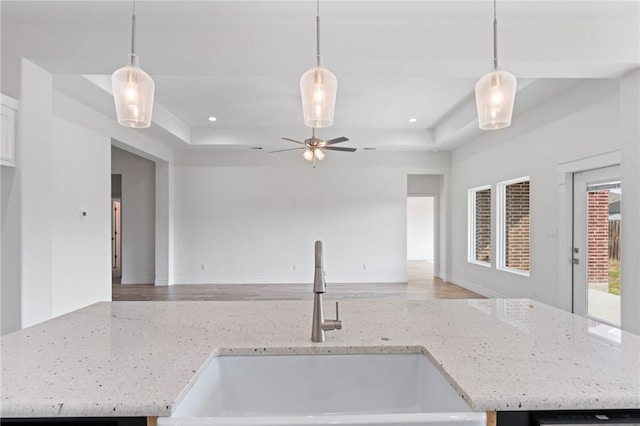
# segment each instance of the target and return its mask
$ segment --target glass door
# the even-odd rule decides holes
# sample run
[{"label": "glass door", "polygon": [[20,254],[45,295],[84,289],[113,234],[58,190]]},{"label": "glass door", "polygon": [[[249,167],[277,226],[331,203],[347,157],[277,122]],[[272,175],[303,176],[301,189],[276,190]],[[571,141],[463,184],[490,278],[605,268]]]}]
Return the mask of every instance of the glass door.
[{"label": "glass door", "polygon": [[574,174],[573,243],[573,312],[619,327],[621,323],[620,235],[621,229],[621,198],[622,192],[619,165],[605,168],[587,171]]}]

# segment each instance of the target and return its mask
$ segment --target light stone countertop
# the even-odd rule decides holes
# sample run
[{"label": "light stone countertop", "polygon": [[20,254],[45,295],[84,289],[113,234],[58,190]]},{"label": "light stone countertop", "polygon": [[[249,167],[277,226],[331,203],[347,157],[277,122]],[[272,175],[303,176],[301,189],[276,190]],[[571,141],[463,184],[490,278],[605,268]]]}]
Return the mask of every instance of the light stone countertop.
[{"label": "light stone countertop", "polygon": [[[312,301],[260,302],[111,302],[99,303],[1,338],[2,363],[0,416],[7,417],[105,416],[168,416],[176,399],[211,355],[236,354],[420,352],[428,356],[475,411],[629,408],[640,409],[640,337],[527,299],[475,299],[469,300],[345,300],[341,302],[342,330],[329,332],[325,343],[310,342]],[[328,317],[332,311],[331,303],[325,302]]]}]

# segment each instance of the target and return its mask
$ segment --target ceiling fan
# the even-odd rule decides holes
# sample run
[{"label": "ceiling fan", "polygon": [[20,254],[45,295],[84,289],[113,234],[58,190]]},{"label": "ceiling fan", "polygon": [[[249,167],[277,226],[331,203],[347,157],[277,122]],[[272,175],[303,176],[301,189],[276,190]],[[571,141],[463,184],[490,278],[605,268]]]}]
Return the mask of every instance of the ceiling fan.
[{"label": "ceiling fan", "polygon": [[303,149],[304,149],[303,157],[309,161],[313,161],[313,167],[316,167],[316,160],[321,160],[325,158],[324,150],[328,150],[348,152],[355,152],[357,148],[336,147],[332,145],[350,140],[345,137],[341,137],[328,140],[323,140],[315,137],[315,128],[312,128],[312,137],[303,141],[303,142],[288,138],[281,138],[304,146],[299,147],[272,151],[269,152],[272,153]]}]

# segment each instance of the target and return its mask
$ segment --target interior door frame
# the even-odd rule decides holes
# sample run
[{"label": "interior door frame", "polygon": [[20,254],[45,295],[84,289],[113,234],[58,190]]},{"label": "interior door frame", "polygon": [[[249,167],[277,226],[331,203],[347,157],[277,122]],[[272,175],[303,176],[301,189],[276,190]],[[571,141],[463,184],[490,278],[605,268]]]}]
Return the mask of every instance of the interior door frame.
[{"label": "interior door frame", "polygon": [[547,230],[546,235],[557,237],[557,254],[558,258],[557,275],[557,289],[556,298],[558,307],[569,312],[573,312],[573,266],[572,261],[573,235],[573,174],[579,172],[622,164],[621,150],[615,150],[567,161],[558,164],[557,173],[558,208],[558,229]]},{"label": "interior door frame", "polygon": [[[433,273],[434,277],[439,277],[439,207],[440,209],[439,200],[439,194],[411,194],[406,197],[408,203],[408,198],[432,198],[433,201],[432,206],[432,225],[433,247],[432,246],[433,254]],[[408,228],[406,233],[408,241]]]},{"label": "interior door frame", "polygon": [[[444,237],[446,233],[443,227],[447,226],[446,203],[442,200],[446,200],[449,182],[448,173],[435,171],[431,173],[425,172],[408,173],[406,176],[407,188],[405,199],[412,197],[433,197],[434,201],[434,228],[433,232],[434,244],[434,266],[433,270],[434,278],[440,278],[447,282],[448,271],[445,264],[447,258],[446,254],[447,242]],[[438,177],[438,189],[430,185],[425,186],[421,185],[412,189],[409,186],[409,180],[411,176],[423,176]],[[405,222],[405,247],[407,242],[406,239],[407,231]],[[407,203],[405,200],[405,218]],[[407,257],[405,251],[405,258]]]},{"label": "interior door frame", "polygon": [[[573,175],[573,193],[574,197],[573,206],[573,237],[572,250],[579,249],[577,253],[573,253],[573,258],[579,260],[578,264],[572,263],[572,312],[602,322],[607,322],[600,318],[590,317],[588,309],[588,237],[586,230],[586,221],[588,221],[588,203],[586,195],[590,186],[606,183],[612,181],[621,181],[622,177],[620,164],[572,173]],[[577,175],[587,173],[592,174],[585,179]],[[586,196],[577,198],[579,194]],[[580,230],[585,224],[585,229]]]}]

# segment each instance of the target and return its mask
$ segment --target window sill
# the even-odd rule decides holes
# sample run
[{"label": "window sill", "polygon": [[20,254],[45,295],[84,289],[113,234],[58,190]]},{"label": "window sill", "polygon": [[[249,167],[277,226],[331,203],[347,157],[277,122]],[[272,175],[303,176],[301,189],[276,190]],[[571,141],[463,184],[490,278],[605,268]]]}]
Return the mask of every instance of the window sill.
[{"label": "window sill", "polygon": [[498,267],[497,270],[514,274],[527,277],[530,277],[530,271],[524,271],[512,268],[504,267]]},{"label": "window sill", "polygon": [[491,268],[491,263],[484,262],[480,261],[476,261],[468,260],[468,263],[472,264],[489,268]]}]

